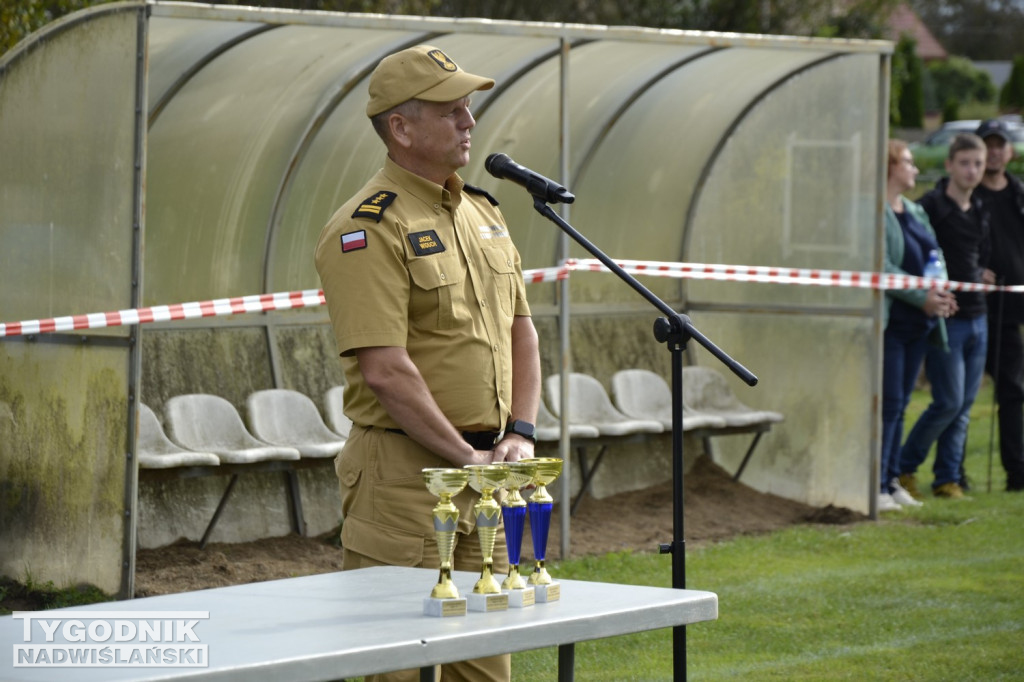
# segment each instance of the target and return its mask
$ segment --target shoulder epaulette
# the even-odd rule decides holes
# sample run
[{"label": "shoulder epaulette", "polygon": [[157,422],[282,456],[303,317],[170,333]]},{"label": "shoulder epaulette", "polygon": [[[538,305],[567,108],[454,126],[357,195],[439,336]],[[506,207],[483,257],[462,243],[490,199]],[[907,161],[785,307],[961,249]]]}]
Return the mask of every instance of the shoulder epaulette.
[{"label": "shoulder epaulette", "polygon": [[475,194],[484,196],[493,206],[498,206],[499,202],[484,189],[466,183],[464,185],[464,189],[469,192]]},{"label": "shoulder epaulette", "polygon": [[396,192],[386,191],[380,191],[369,197],[361,202],[356,211],[352,214],[351,218],[370,218],[378,222],[380,222],[387,207],[394,201],[397,196]]}]

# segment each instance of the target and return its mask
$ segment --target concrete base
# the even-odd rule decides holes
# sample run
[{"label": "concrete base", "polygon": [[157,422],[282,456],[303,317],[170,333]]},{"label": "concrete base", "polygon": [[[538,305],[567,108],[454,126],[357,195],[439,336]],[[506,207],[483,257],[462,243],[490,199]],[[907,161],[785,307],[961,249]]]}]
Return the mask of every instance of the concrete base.
[{"label": "concrete base", "polygon": [[[139,492],[138,548],[152,548],[168,545],[182,538],[194,541],[201,539],[230,478],[226,475],[163,481],[141,481]],[[235,543],[287,535],[292,529],[285,474],[281,472],[266,472],[241,475],[208,541]],[[337,479],[332,465],[298,471],[299,485],[307,536],[316,536],[332,530],[341,523],[341,508]]]}]

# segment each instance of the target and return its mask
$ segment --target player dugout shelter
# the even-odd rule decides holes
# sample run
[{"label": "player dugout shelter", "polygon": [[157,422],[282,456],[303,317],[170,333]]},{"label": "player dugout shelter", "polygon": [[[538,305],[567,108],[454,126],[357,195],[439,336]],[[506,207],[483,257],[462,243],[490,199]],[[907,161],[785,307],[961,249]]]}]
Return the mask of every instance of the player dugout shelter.
[{"label": "player dugout shelter", "polygon": [[[497,151],[569,187],[578,199],[563,216],[613,258],[878,271],[881,263],[890,44],[595,26],[304,12],[137,1],[92,7],[47,26],[0,58],[0,323],[320,287],[311,257],[320,229],[332,212],[383,164],[383,148],[364,116],[368,75],[382,56],[416,43],[436,44],[468,70],[497,79],[495,89],[474,94],[473,160],[463,175],[499,198],[527,269],[556,266],[564,256],[588,256],[535,211],[528,193],[483,171],[484,157]],[[342,381],[325,308],[313,308],[0,338],[0,574],[62,584],[90,582],[109,592],[132,592],[138,497],[135,436],[139,401],[157,409],[176,393],[215,392],[239,406],[257,388],[290,387],[319,400],[326,388]],[[767,434],[743,479],[751,486],[814,504],[836,504],[868,512],[877,466],[881,294],[874,290],[644,277],[645,284],[761,378],[754,390],[732,379],[742,400],[786,414],[786,425]],[[657,312],[610,273],[574,273],[567,282],[531,284],[528,292],[542,338],[545,375],[571,365],[606,382],[616,369],[642,366],[668,376],[669,355],[650,331]],[[736,466],[746,443],[723,443],[716,456],[728,469]],[[691,343],[689,362],[718,366],[717,360]]]}]

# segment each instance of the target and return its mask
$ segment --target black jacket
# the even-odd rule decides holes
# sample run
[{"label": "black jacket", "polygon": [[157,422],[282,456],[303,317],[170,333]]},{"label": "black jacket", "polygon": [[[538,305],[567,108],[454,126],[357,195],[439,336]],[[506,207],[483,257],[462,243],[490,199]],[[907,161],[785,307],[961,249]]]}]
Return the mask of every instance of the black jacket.
[{"label": "black jacket", "polygon": [[[989,266],[996,274],[1000,284],[1011,285],[1024,285],[1024,182],[1011,174],[1006,173],[1014,203],[1016,220],[1009,224],[1003,224],[992,212],[986,199],[990,194],[982,189],[978,195],[989,217],[991,232],[992,251]],[[1002,305],[1001,316],[1003,322],[1018,324],[1024,323],[1024,294],[998,292],[988,295],[989,312],[994,315],[998,314]]]},{"label": "black jacket", "polygon": [[[971,196],[971,210],[965,213],[946,193],[949,179],[944,177],[919,202],[927,213],[946,261],[948,276],[951,281],[982,283],[982,271],[988,267],[991,249],[988,215],[976,193]],[[956,291],[955,295],[959,309],[954,318],[970,319],[986,313],[985,293]]]}]

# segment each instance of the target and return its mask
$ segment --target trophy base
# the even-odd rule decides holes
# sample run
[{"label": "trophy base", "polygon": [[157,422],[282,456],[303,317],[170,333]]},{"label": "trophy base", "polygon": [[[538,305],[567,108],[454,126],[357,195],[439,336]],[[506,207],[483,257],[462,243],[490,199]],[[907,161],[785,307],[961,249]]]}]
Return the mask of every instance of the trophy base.
[{"label": "trophy base", "polygon": [[560,600],[560,582],[553,582],[545,585],[537,585],[533,586],[536,592],[535,599],[537,603],[546,603]]},{"label": "trophy base", "polygon": [[470,592],[467,596],[468,610],[476,612],[482,612],[503,611],[508,609],[510,604],[509,597],[503,593],[497,593],[483,594]]},{"label": "trophy base", "polygon": [[536,603],[535,589],[531,587],[520,589],[513,589],[503,592],[507,595],[509,608],[523,608],[532,606]]},{"label": "trophy base", "polygon": [[450,598],[442,599],[431,597],[425,597],[423,603],[423,611],[425,616],[439,617],[465,616],[467,612],[467,600],[464,598]]}]

